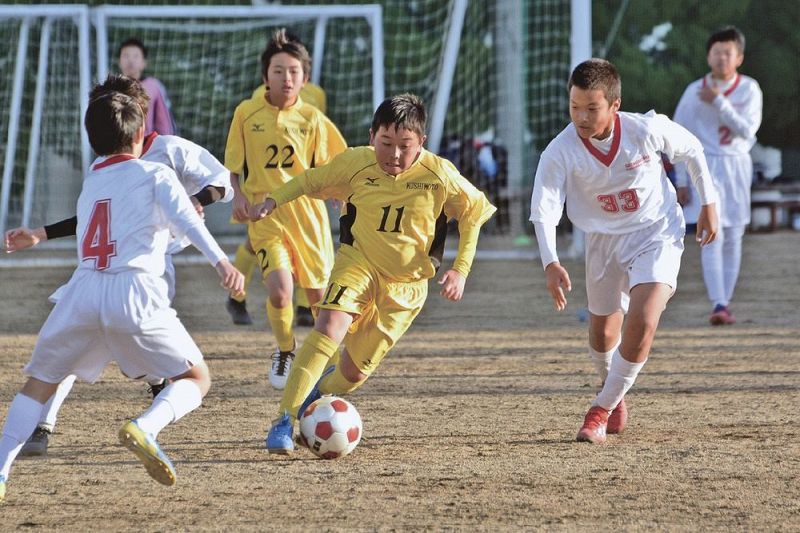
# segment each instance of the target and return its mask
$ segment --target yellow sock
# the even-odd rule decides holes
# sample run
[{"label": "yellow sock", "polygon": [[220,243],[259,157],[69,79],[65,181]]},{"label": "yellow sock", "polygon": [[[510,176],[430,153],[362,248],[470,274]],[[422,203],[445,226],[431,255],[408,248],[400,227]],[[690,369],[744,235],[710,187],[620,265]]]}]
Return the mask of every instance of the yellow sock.
[{"label": "yellow sock", "polygon": [[240,302],[245,301],[246,295],[246,290],[252,278],[254,267],[256,266],[257,260],[255,254],[251,252],[245,244],[241,244],[238,248],[235,255],[233,266],[237,268],[244,276],[244,285],[245,291],[240,295],[230,297]]},{"label": "yellow sock", "polygon": [[269,299],[267,299],[267,316],[273,333],[277,340],[278,346],[281,351],[292,351],[295,347],[295,341],[292,328],[294,311],[291,305],[281,308],[277,308],[273,306]]},{"label": "yellow sock", "polygon": [[334,371],[329,374],[322,379],[319,386],[319,390],[323,394],[343,395],[352,392],[362,385],[366,380],[366,379],[356,383],[350,381],[340,372],[340,366],[337,366]]},{"label": "yellow sock", "polygon": [[299,306],[309,308],[311,307],[305,290],[301,288],[297,287],[295,292],[296,296],[296,305]]},{"label": "yellow sock", "polygon": [[298,410],[327,365],[337,348],[337,344],[331,339],[314,329],[308,336],[303,344],[296,354],[284,391],[280,405],[279,416],[287,412],[294,422]]}]

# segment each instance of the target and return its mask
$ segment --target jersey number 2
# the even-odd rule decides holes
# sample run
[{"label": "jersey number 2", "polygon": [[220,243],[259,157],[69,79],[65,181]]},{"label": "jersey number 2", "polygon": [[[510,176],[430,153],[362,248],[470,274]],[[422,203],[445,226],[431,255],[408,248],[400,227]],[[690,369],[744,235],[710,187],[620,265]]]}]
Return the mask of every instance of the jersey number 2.
[{"label": "jersey number 2", "polygon": [[720,126],[718,130],[720,137],[720,145],[728,145],[732,143],[732,139],[733,135],[731,130],[725,126]]},{"label": "jersey number 2", "polygon": [[83,260],[95,258],[95,270],[104,270],[110,267],[110,258],[116,256],[116,241],[111,240],[110,231],[110,199],[98,200],[94,205],[88,225],[81,246]]},{"label": "jersey number 2", "polygon": [[[616,196],[614,195],[598,195],[597,200],[602,204],[601,206],[604,211],[611,212],[619,212],[621,207],[622,211],[629,212],[635,211],[640,207],[638,196],[634,189],[628,189],[619,192]],[[616,202],[619,197],[620,203]]]}]

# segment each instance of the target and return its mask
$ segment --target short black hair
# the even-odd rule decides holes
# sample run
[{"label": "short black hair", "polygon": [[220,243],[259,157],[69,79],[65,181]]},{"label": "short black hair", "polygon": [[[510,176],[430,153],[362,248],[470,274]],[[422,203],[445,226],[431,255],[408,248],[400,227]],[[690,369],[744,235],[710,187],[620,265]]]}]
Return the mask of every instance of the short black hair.
[{"label": "short black hair", "polygon": [[135,38],[130,38],[122,42],[118,49],[117,58],[121,55],[122,50],[127,47],[134,46],[139,48],[142,52],[144,58],[147,59],[148,53],[147,49],[144,44],[140,39],[133,37]]},{"label": "short black hair", "polygon": [[607,101],[611,104],[615,101],[621,99],[621,78],[617,69],[612,63],[604,59],[593,58],[583,62],[576,66],[571,75],[568,84],[568,91],[574,86],[584,90],[602,90]]},{"label": "short black hair", "polygon": [[91,146],[98,155],[108,155],[127,152],[132,148],[135,135],[144,123],[144,116],[140,107],[135,99],[127,95],[116,92],[106,92],[89,101],[84,121]]},{"label": "short black hair", "polygon": [[405,93],[385,99],[378,107],[374,114],[371,126],[372,133],[376,134],[381,126],[387,127],[394,125],[396,129],[402,128],[416,133],[421,137],[425,136],[427,116],[425,105],[420,97],[411,93]]},{"label": "short black hair", "polygon": [[110,74],[103,83],[95,86],[90,92],[89,99],[92,100],[108,92],[118,92],[134,98],[137,102],[142,110],[143,113],[146,117],[149,109],[150,96],[149,96],[139,81],[133,78],[123,75]]},{"label": "short black hair", "polygon": [[743,33],[737,28],[731,25],[722,28],[713,33],[709,38],[707,42],[707,54],[715,43],[720,42],[734,42],[738,47],[740,54],[743,54],[745,50],[745,38]]}]

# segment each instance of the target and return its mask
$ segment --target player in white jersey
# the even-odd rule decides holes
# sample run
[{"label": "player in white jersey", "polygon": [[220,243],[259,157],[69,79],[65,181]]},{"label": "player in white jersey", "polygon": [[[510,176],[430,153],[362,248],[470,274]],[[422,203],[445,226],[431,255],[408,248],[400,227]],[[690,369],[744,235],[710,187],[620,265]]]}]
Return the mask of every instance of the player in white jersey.
[{"label": "player in white jersey", "polygon": [[[720,231],[716,242],[704,248],[701,255],[704,280],[713,309],[709,319],[712,325],[735,324],[735,318],[728,308],[733,295],[740,268],[742,239],[746,226],[750,221],[751,206],[750,197],[753,169],[750,153],[762,120],[763,95],[758,83],[753,79],[736,72],[744,59],[745,38],[735,27],[726,27],[714,33],[707,42],[707,60],[712,72],[689,84],[681,98],[675,111],[674,120],[696,135],[703,145],[710,170],[720,195]],[[683,205],[687,221],[692,222],[696,219],[698,207],[697,195],[691,193],[685,169],[680,164],[677,169],[678,198]]]},{"label": "player in white jersey", "polygon": [[568,216],[575,226],[586,233],[586,283],[590,321],[589,340],[591,357],[604,384],[585,418],[576,440],[603,443],[607,432],[622,432],[628,419],[624,397],[648,357],[659,318],[675,289],[683,249],[684,223],[674,189],[664,173],[660,154],[687,164],[703,204],[698,222],[697,238],[704,246],[714,239],[716,231],[715,192],[699,141],[687,131],[663,115],[620,113],[621,83],[617,69],[608,61],[593,58],[578,65],[569,79],[571,123],[543,151],[537,170],[531,202],[531,220],[535,227],[548,288],[559,312],[567,306],[564,290],[572,290],[569,275],[557,258],[555,232],[566,199]]},{"label": "player in white jersey", "polygon": [[[202,216],[204,207],[217,201],[228,202],[233,198],[233,190],[230,184],[228,170],[205,149],[181,137],[170,135],[159,135],[154,132],[145,136],[141,159],[163,164],[174,170],[198,213]],[[74,384],[75,376],[69,376],[64,380],[43,411],[40,422],[20,453],[24,456],[46,456],[50,436],[54,430],[59,410]],[[30,247],[42,241],[76,234],[77,216],[35,229],[17,228],[6,233],[6,250],[11,252]],[[95,98],[106,92],[116,91],[135,98],[146,115],[148,103],[148,95],[137,81],[129,77],[112,75],[102,84],[93,88],[90,98]],[[165,261],[165,277],[168,287],[168,297],[172,301],[175,291],[175,274],[172,257],[188,246],[188,239],[172,238],[168,246]],[[162,377],[155,377],[149,384],[149,389],[155,397],[166,385]],[[50,298],[54,303],[58,299],[61,288]]]},{"label": "player in white jersey", "polygon": [[166,249],[172,235],[187,236],[216,269],[224,288],[240,292],[244,277],[233,267],[206,228],[173,171],[164,165],[139,160],[144,138],[144,113],[134,98],[113,91],[90,100],[84,120],[91,146],[99,156],[86,176],[77,204],[78,266],[40,332],[30,361],[25,368],[28,380],[10,405],[0,441],[0,496],[5,497],[6,482],[13,460],[35,427],[46,402],[66,376],[72,374],[93,383],[112,359],[124,374],[137,380],[152,376],[169,376],[172,381],[154,400],[149,409],[119,429],[120,442],[135,454],[155,480],[166,485],[175,484],[175,471],[168,457],[161,451],[155,438],[162,429],[198,407],[210,386],[208,369],[199,350],[170,306],[164,274]]}]

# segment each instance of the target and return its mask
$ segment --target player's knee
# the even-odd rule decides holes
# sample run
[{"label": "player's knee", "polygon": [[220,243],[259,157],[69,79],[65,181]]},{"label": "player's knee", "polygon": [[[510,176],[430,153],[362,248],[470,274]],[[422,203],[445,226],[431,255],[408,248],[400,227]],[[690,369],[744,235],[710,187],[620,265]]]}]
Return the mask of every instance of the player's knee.
[{"label": "player's knee", "polygon": [[359,383],[367,379],[368,375],[367,375],[360,371],[358,367],[352,361],[345,351],[340,360],[340,369],[343,377],[353,384]]}]

